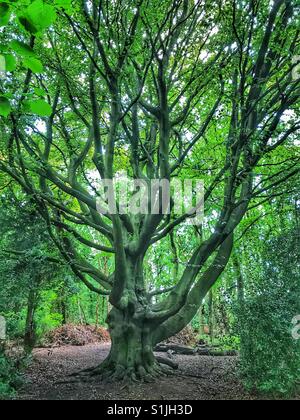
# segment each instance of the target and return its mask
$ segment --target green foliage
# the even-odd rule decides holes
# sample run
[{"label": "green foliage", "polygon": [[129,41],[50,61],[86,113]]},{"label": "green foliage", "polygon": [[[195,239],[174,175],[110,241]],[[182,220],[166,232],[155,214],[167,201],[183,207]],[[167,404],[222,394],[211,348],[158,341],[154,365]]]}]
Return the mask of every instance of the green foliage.
[{"label": "green foliage", "polygon": [[40,60],[37,59],[32,57],[29,57],[24,59],[23,64],[26,67],[36,74],[41,73],[45,70],[44,69],[43,65]]},{"label": "green foliage", "polygon": [[252,280],[254,289],[250,297],[246,298],[244,305],[239,308],[238,315],[241,339],[241,371],[245,384],[248,389],[270,394],[281,395],[290,395],[299,390],[300,372],[300,342],[295,340],[292,335],[292,319],[300,313],[300,285],[299,281],[300,275],[299,230],[288,232],[280,238],[271,240],[266,246],[263,265],[259,276]]},{"label": "green foliage", "polygon": [[15,70],[17,65],[15,57],[11,54],[6,54],[8,55],[4,55],[5,61],[6,67],[5,65],[5,70],[9,72],[11,72]]},{"label": "green foliage", "polygon": [[6,117],[9,115],[11,111],[11,107],[9,102],[7,98],[2,96],[0,96],[0,115]]},{"label": "green foliage", "polygon": [[31,47],[21,41],[15,40],[10,43],[10,45],[11,49],[15,52],[22,57],[35,57],[35,53]]},{"label": "green foliage", "polygon": [[0,5],[0,27],[5,26],[8,24],[10,18],[11,12],[11,10],[9,4],[6,2],[1,2]]},{"label": "green foliage", "polygon": [[[57,252],[54,252],[53,245],[48,236],[46,228],[39,218],[33,206],[27,201],[23,201],[12,194],[7,194],[1,201],[0,217],[1,221],[0,231],[1,235],[0,248],[0,270],[1,274],[0,283],[1,290],[0,301],[0,312],[6,317],[8,325],[8,332],[11,338],[24,336],[25,325],[30,306],[31,311],[35,312],[39,303],[44,303],[44,295],[50,287],[54,287],[58,282],[59,266],[49,263],[46,256],[57,257]],[[41,321],[42,329],[45,325]]]},{"label": "green foliage", "polygon": [[54,306],[58,299],[58,295],[54,288],[53,289],[44,291],[41,293],[39,305],[36,311],[35,317],[35,321],[37,326],[37,338],[39,342],[42,339],[43,335],[49,331],[58,327],[62,325],[63,318],[62,314],[55,312]]},{"label": "green foliage", "polygon": [[24,29],[34,35],[41,33],[48,28],[55,22],[56,18],[56,12],[54,7],[48,4],[42,0],[34,0],[19,16],[19,20],[20,24],[24,27]]},{"label": "green foliage", "polygon": [[21,384],[22,382],[21,378],[18,372],[17,362],[7,357],[0,348],[0,400],[9,399],[15,396],[16,390]]},{"label": "green foliage", "polygon": [[[57,18],[57,10],[63,10],[72,13],[71,0],[57,0],[52,4],[43,0],[14,0],[0,2],[0,27],[5,27],[11,24],[14,28],[14,33],[17,30],[16,23],[18,24],[18,29],[21,30],[22,36],[9,42],[0,43],[0,54],[2,51],[5,59],[7,72],[14,72],[17,68],[18,60],[21,59],[23,67],[38,75],[44,71],[44,65],[37,55],[33,47],[27,41],[28,34],[42,39],[46,32],[55,22]],[[41,117],[46,117],[50,115],[49,106],[46,102],[32,102],[23,107],[25,110],[29,108],[31,113]],[[5,95],[0,97],[0,116],[7,118],[11,114],[12,105],[6,93]],[[5,54],[12,51],[16,56],[12,54]]]},{"label": "green foliage", "polygon": [[[46,227],[42,219],[40,219],[33,206],[27,200],[23,200],[21,194],[17,198],[12,192],[2,196],[0,215],[1,224],[0,229],[0,286],[1,290],[0,299],[0,312],[7,319],[7,333],[10,340],[18,340],[21,345],[24,338],[29,303],[34,305],[34,331],[36,343],[40,343],[47,332],[60,326],[65,322],[73,323],[104,324],[107,316],[107,301],[97,296],[80,283],[71,275],[67,266],[60,264],[59,258],[57,263],[50,262],[47,258],[52,257],[55,261],[59,256],[48,235]],[[34,301],[30,302],[31,291],[34,291]],[[37,94],[44,94],[41,89]]]},{"label": "green foliage", "polygon": [[[52,112],[52,108],[51,107],[48,103],[41,99],[37,100],[31,100],[26,102],[25,105],[25,110],[37,115],[41,117],[45,117],[50,116]],[[38,64],[33,64],[36,65]]]},{"label": "green foliage", "polygon": [[[275,246],[275,240],[291,228],[291,207],[296,204],[279,199],[299,189],[295,176],[299,167],[298,131],[300,83],[291,80],[292,55],[297,54],[298,18],[289,1],[272,2],[265,0],[258,2],[203,2],[169,0],[88,2],[65,0],[17,0],[0,2],[0,53],[4,57],[7,74],[0,81],[0,192],[10,189],[11,195],[3,195],[3,206],[0,210],[0,312],[7,318],[9,338],[22,338],[29,323],[39,341],[48,330],[64,322],[105,323],[108,310],[107,297],[97,296],[84,287],[111,294],[111,301],[125,313],[154,318],[155,331],[148,332],[160,339],[191,320],[205,296],[228,262],[231,249],[222,242],[236,229],[235,245],[242,269],[231,263],[220,284],[214,285],[212,302],[205,298],[203,323],[210,328],[210,340],[227,349],[241,345],[243,372],[248,388],[274,392],[291,392],[297,376],[297,349],[287,333],[298,291],[292,292],[295,277],[291,270],[295,262],[287,257],[280,266],[278,258],[263,247],[263,241],[280,251],[285,245]],[[98,189],[99,179],[122,172],[144,179],[171,177],[202,179],[206,185],[205,218],[201,226],[191,227],[173,213],[168,217],[103,217],[96,213],[96,200],[103,194]],[[245,280],[245,304],[235,313],[236,300],[241,304],[237,282],[241,270]],[[237,315],[240,321],[239,338],[232,329]],[[253,235],[251,227],[260,221],[259,228]],[[151,299],[151,291],[164,291]],[[201,329],[198,316],[192,324]]]},{"label": "green foliage", "polygon": [[68,12],[71,12],[72,10],[72,0],[55,0],[54,2],[57,7],[62,9]]}]

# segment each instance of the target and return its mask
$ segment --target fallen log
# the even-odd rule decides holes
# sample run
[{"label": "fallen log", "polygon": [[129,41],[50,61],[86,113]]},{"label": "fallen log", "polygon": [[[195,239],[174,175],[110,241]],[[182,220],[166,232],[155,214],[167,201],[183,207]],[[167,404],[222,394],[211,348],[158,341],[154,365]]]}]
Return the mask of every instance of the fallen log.
[{"label": "fallen log", "polygon": [[225,351],[219,350],[213,347],[212,348],[206,347],[202,347],[204,346],[194,348],[186,346],[175,344],[160,344],[155,347],[155,352],[159,352],[166,353],[181,355],[193,355],[191,356],[198,355],[202,356],[223,357],[231,357],[238,356],[238,353],[234,350]]},{"label": "fallen log", "polygon": [[232,350],[228,351],[224,351],[210,350],[209,348],[205,349],[199,349],[198,347],[197,352],[197,354],[201,356],[205,356],[222,357],[230,357],[237,356],[238,354],[236,351]]},{"label": "fallen log", "polygon": [[156,346],[155,351],[158,352],[172,352],[176,354],[185,355],[194,355],[197,353],[197,349],[195,349],[191,347],[173,344],[160,344]]}]

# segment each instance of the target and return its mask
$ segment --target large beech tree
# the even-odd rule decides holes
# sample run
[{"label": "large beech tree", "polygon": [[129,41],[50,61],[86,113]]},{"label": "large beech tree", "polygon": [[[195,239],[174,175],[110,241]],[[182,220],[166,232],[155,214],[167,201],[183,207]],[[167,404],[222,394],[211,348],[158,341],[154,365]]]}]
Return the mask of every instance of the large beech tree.
[{"label": "large beech tree", "polygon": [[[299,156],[296,149],[299,111],[300,79],[298,74],[299,34],[296,0],[204,0],[111,0],[78,0],[72,8],[69,1],[45,2],[18,1],[17,19],[11,19],[0,34],[2,46],[11,70],[1,81],[1,139],[0,168],[4,181],[20,185],[46,221],[50,235],[73,272],[92,290],[109,297],[112,308],[108,318],[112,342],[110,356],[94,373],[119,379],[146,380],[161,374],[164,369],[156,360],[152,350],[156,344],[178,332],[192,320],[206,295],[225,269],[232,251],[234,232],[250,207],[257,206],[275,194],[278,186],[299,172]],[[186,178],[192,171],[205,180],[205,211],[213,230],[200,226],[202,240],[195,248],[181,276],[167,290],[151,290],[144,274],[144,260],[151,248],[179,230],[190,215],[100,215],[97,211],[97,180],[114,178],[119,171],[126,169],[131,178],[144,180]],[[111,273],[99,267],[97,256],[104,253],[115,258]],[[48,18],[39,21],[37,10]],[[90,252],[82,252],[84,245]]]}]

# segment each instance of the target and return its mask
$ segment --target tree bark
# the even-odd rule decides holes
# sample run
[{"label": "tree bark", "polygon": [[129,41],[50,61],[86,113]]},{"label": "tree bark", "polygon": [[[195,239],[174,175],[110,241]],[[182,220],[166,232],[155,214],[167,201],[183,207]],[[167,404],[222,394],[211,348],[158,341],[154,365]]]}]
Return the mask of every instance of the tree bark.
[{"label": "tree bark", "polygon": [[122,286],[122,290],[116,288],[113,301],[113,307],[107,319],[112,344],[109,356],[92,374],[99,375],[102,379],[130,381],[151,381],[170,371],[159,363],[154,354],[154,348],[158,343],[180,331],[186,326],[197,313],[203,300],[227,264],[232,249],[233,237],[231,236],[221,247],[213,263],[199,280],[182,309],[184,316],[182,316],[180,308],[174,311],[175,317],[170,315],[174,309],[164,309],[157,314],[154,309],[150,310],[150,303],[144,288],[143,265],[143,258],[126,258],[126,279],[115,283]]},{"label": "tree bark", "polygon": [[204,309],[204,304],[202,304],[199,310],[199,335],[202,337],[204,334],[205,318],[204,313],[205,307]]},{"label": "tree bark", "polygon": [[240,263],[238,256],[236,252],[234,252],[233,255],[233,263],[237,278],[237,297],[238,303],[241,309],[244,305],[245,299],[245,297],[244,276],[243,275]]},{"label": "tree bark", "polygon": [[151,325],[143,320],[138,320],[127,312],[123,312],[113,308],[108,317],[108,324],[112,342],[110,354],[107,359],[92,373],[100,376],[104,379],[115,381],[133,382],[140,381],[152,381],[166,372],[166,368],[160,365],[154,354],[153,345],[153,336],[151,330]]},{"label": "tree bark", "polygon": [[209,331],[210,341],[212,345],[214,341],[214,297],[212,289],[211,291],[210,289],[208,302],[209,324]]},{"label": "tree bark", "polygon": [[33,287],[32,289],[31,287],[28,297],[27,312],[25,328],[24,343],[24,349],[26,353],[31,353],[36,343],[36,331],[34,318],[35,314],[36,306],[36,292]]}]

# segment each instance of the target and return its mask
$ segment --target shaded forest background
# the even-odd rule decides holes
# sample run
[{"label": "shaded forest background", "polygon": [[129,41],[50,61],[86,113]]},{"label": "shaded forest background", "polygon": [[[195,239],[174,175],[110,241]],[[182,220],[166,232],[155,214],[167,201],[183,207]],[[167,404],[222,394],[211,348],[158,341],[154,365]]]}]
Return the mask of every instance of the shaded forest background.
[{"label": "shaded forest background", "polygon": [[[105,337],[109,331],[112,346],[108,358],[92,372],[100,381],[110,378],[122,383],[160,379],[169,369],[153,354],[156,345],[169,339],[188,325],[196,344],[231,352],[238,357],[239,379],[247,391],[284,398],[299,396],[300,366],[299,316],[300,312],[300,264],[299,131],[300,127],[299,6],[296,0],[218,0],[146,0],[124,1],[18,0],[0,2],[0,314],[6,321],[7,337],[0,342],[0,398],[16,398],[26,372],[33,362],[34,348],[49,345],[49,337],[62,327],[73,328],[78,325]],[[123,172],[133,181],[202,179],[205,186],[205,214],[202,224],[188,223],[194,214],[177,215],[173,200],[170,214],[99,214],[96,200],[105,201],[100,180],[119,178]],[[128,194],[135,199],[138,188]]]}]

